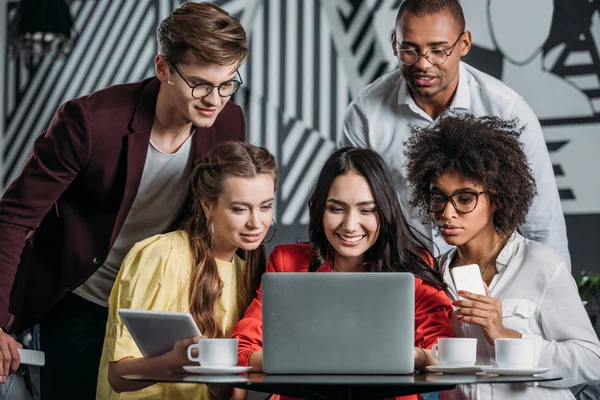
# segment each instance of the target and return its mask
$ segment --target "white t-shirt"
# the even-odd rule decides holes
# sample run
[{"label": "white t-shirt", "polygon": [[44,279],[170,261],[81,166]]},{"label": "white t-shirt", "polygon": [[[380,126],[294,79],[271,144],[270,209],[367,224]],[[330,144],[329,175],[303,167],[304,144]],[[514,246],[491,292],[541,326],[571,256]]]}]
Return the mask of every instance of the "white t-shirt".
[{"label": "white t-shirt", "polygon": [[118,272],[125,257],[134,244],[144,239],[164,232],[176,219],[187,196],[193,156],[192,149],[192,134],[174,154],[163,153],[151,141],[148,147],[147,155],[138,191],[121,230],[118,235],[103,265],[85,282],[73,291],[74,293],[96,304],[108,307],[108,299]]},{"label": "white t-shirt", "polygon": [[[526,128],[520,138],[535,179],[538,193],[534,199],[524,224],[519,227],[525,237],[546,244],[560,253],[570,270],[570,260],[565,221],[552,166],[540,124],[534,113],[521,96],[500,81],[462,62],[459,69],[459,83],[449,109],[455,112],[466,112],[479,116],[497,116],[503,119],[518,119]],[[394,179],[404,213],[410,225],[435,242],[443,254],[450,248],[441,237],[434,237],[431,226],[422,224],[415,212],[408,207],[410,192],[406,176],[406,162],[404,142],[411,136],[411,126],[426,127],[435,121],[419,107],[410,94],[399,69],[381,77],[363,89],[347,108],[340,145],[351,145],[375,150],[383,157]]]},{"label": "white t-shirt", "polygon": [[[538,399],[551,400],[574,399],[573,393],[566,388],[579,384],[600,381],[600,343],[581,300],[574,280],[559,254],[547,246],[524,238],[514,232],[497,257],[496,266],[498,273],[493,279],[489,287],[492,297],[502,300],[502,322],[505,327],[520,333],[525,338],[533,338],[536,344],[538,367],[552,367],[547,374],[553,376],[562,376],[563,380],[544,382],[538,384],[499,384],[459,385],[455,390],[441,392],[441,400],[474,399]],[[463,324],[453,315],[452,322],[457,337],[477,338],[477,365],[495,365],[495,347],[486,341],[482,328],[473,324]],[[456,250],[452,249],[438,260],[445,280],[449,287],[449,296],[453,301],[458,299],[458,294],[450,274],[449,267]]]}]

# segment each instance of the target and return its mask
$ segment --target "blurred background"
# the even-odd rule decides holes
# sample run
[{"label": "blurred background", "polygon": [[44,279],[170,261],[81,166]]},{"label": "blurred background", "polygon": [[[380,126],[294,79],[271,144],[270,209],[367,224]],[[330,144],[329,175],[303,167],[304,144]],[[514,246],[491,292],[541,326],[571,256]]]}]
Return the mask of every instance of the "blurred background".
[{"label": "blurred background", "polygon": [[[307,198],[323,163],[335,147],[346,106],[359,90],[379,76],[398,67],[389,44],[399,0],[232,0],[214,2],[240,18],[250,38],[250,57],[240,71],[245,83],[233,99],[244,108],[248,124],[248,142],[267,146],[278,158],[282,178],[277,194],[277,236],[274,244],[307,239]],[[474,46],[466,61],[503,81],[523,96],[537,114],[543,126],[566,218],[574,276],[578,277],[583,270],[600,274],[600,155],[600,0],[462,0],[468,29],[472,30]],[[65,101],[114,84],[135,81],[154,75],[155,31],[157,24],[182,2],[173,0],[0,0],[0,19],[2,26],[0,61],[0,194],[16,176],[29,154],[33,142],[48,126],[58,106]]]}]

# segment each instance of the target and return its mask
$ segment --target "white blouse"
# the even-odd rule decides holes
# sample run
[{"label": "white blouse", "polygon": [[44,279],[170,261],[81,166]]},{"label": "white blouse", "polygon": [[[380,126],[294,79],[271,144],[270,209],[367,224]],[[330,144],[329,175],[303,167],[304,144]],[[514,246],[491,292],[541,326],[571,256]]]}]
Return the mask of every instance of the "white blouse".
[{"label": "white blouse", "polygon": [[[562,376],[563,380],[525,384],[495,384],[459,385],[455,390],[442,392],[441,399],[525,399],[539,398],[545,400],[575,399],[568,387],[580,384],[600,381],[600,343],[582,303],[575,282],[562,258],[550,247],[524,238],[515,232],[511,236],[496,260],[497,273],[489,286],[492,297],[502,300],[503,323],[506,328],[519,332],[522,336],[535,339],[539,367],[552,367],[547,375]],[[457,337],[477,338],[477,365],[494,365],[495,349],[485,339],[482,329],[478,325],[461,323],[454,315],[452,322]],[[449,271],[449,266],[456,250],[452,249],[438,259],[452,301],[459,299]]]}]

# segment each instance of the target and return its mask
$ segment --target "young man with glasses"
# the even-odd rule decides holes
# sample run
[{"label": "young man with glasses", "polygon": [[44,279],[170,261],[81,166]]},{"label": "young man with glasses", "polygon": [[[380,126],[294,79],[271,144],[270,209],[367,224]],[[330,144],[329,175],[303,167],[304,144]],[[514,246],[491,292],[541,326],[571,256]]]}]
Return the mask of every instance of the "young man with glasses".
[{"label": "young man with glasses", "polygon": [[346,112],[340,146],[349,145],[372,148],[383,156],[396,179],[397,190],[408,219],[412,226],[433,240],[443,253],[450,248],[439,236],[433,235],[431,224],[422,224],[415,210],[408,207],[409,189],[406,183],[404,144],[409,138],[412,126],[427,127],[447,111],[458,113],[468,112],[479,116],[495,115],[507,120],[518,118],[526,127],[521,139],[537,183],[538,193],[524,223],[519,227],[524,237],[541,242],[557,250],[570,265],[565,223],[552,166],[539,122],[522,97],[498,80],[462,62],[460,58],[469,52],[471,45],[471,33],[466,29],[463,12],[458,0],[405,0],[400,6],[391,40],[392,50],[398,59],[400,69],[383,76],[363,89],[351,103]]},{"label": "young man with glasses", "polygon": [[242,82],[238,70],[248,54],[246,33],[238,20],[217,6],[209,3],[185,3],[160,23],[157,30],[158,54],[155,59],[156,76],[136,83],[114,86],[68,102],[61,106],[50,126],[36,141],[32,154],[18,177],[11,183],[0,202],[0,326],[4,327],[0,333],[0,382],[17,369],[19,362],[17,350],[20,346],[6,331],[16,332],[40,322],[41,348],[46,353],[46,364],[43,368],[41,389],[44,400],[59,398],[94,399],[107,315],[107,300],[124,257],[134,243],[167,230],[178,218],[188,194],[188,178],[195,161],[217,144],[230,140],[245,140],[245,121],[241,108],[229,101]]}]

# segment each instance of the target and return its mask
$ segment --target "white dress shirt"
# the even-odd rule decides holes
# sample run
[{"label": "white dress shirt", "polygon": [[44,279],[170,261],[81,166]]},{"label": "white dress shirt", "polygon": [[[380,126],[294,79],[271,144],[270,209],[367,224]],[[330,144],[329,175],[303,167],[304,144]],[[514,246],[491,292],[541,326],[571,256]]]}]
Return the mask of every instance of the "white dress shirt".
[{"label": "white dress shirt", "polygon": [[[455,112],[465,112],[480,116],[497,116],[503,119],[518,119],[526,128],[520,138],[535,179],[538,193],[520,230],[525,237],[546,244],[562,254],[570,271],[570,260],[565,222],[553,169],[539,122],[532,110],[521,96],[500,81],[462,62],[459,69],[459,83],[449,109]],[[422,224],[414,210],[409,210],[408,203],[410,195],[406,174],[405,142],[411,134],[411,126],[426,127],[434,121],[429,115],[419,108],[410,94],[400,71],[396,70],[381,77],[363,89],[347,108],[340,146],[348,145],[371,148],[383,157],[394,179],[401,203],[409,224],[434,241],[440,250],[436,255],[443,254],[451,248],[440,237],[433,235],[432,226]]]},{"label": "white dress shirt", "polygon": [[[600,381],[600,343],[582,303],[574,280],[561,257],[552,249],[544,245],[524,238],[519,233],[514,233],[497,257],[496,266],[498,273],[493,279],[489,287],[492,297],[502,300],[502,322],[505,327],[520,333],[525,338],[534,338],[536,345],[538,367],[552,367],[546,374],[562,376],[563,380],[544,382],[537,384],[494,384],[460,385],[454,390],[441,393],[441,399],[542,399],[546,400],[575,399],[568,387],[580,384]],[[452,322],[457,337],[477,338],[477,365],[495,365],[495,347],[486,341],[482,328],[476,325],[462,323],[453,315]],[[438,260],[445,280],[449,287],[449,296],[453,301],[459,298],[448,268],[457,250],[452,249]]]}]

